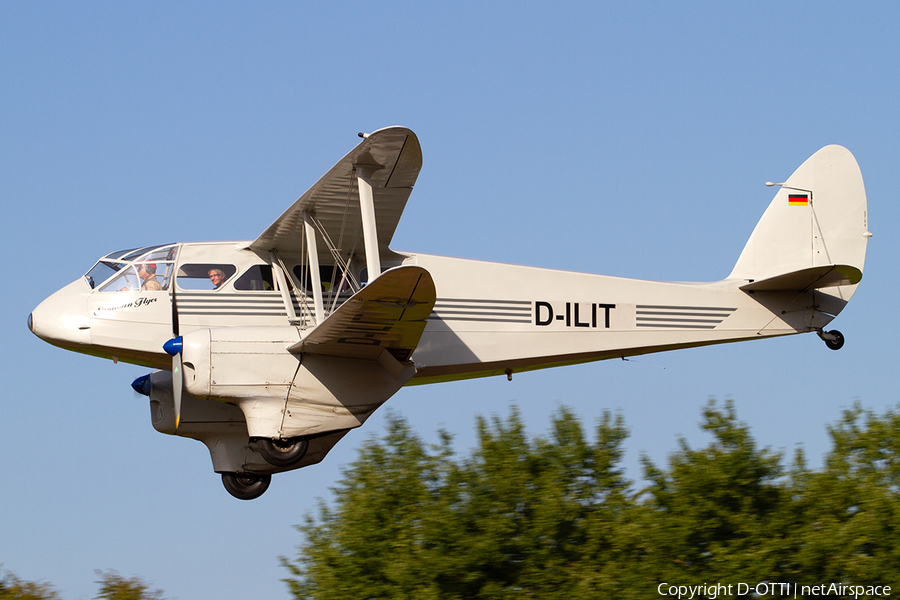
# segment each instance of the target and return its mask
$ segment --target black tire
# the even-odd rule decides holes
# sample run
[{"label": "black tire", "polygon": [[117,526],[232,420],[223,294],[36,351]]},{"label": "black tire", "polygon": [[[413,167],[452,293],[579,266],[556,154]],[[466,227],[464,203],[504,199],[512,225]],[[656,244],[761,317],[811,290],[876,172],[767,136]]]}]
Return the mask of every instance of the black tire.
[{"label": "black tire", "polygon": [[255,499],[262,495],[268,488],[271,482],[271,475],[267,474],[263,475],[259,475],[244,473],[222,473],[222,481],[224,486],[229,493],[236,498],[243,500],[250,500]]},{"label": "black tire", "polygon": [[844,344],[844,337],[841,332],[836,330],[833,330],[827,333],[835,337],[832,340],[826,339],[825,342],[827,347],[833,350],[838,350],[842,348]]},{"label": "black tire", "polygon": [[267,438],[261,438],[257,440],[257,448],[265,460],[274,466],[287,467],[295,464],[301,460],[305,455],[309,446],[309,441],[305,438],[294,438],[286,440],[274,440]]}]

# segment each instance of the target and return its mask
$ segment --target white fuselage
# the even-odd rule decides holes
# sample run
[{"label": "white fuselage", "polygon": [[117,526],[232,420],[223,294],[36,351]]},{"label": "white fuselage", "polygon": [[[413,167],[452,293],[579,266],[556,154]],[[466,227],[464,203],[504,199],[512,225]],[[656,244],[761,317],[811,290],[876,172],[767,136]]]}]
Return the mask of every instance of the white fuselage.
[{"label": "white fuselage", "polygon": [[410,384],[482,376],[636,355],[680,348],[810,331],[827,323],[831,319],[806,307],[796,293],[769,294],[763,304],[759,294],[752,295],[737,288],[744,281],[723,281],[711,283],[671,283],[639,280],[418,254],[407,260],[427,269],[434,278],[437,294],[434,310],[413,358],[419,371]]},{"label": "white fuselage", "polygon": [[[830,316],[812,309],[812,293],[751,293],[738,289],[744,280],[707,283],[654,282],[422,254],[405,254],[401,264],[422,266],[432,275],[438,298],[412,360],[418,372],[410,384],[479,377],[709,344],[810,331],[826,325]],[[37,306],[31,317],[33,331],[47,341],[74,351],[165,369],[172,365],[161,346],[173,336],[171,287],[160,291],[103,290],[100,281],[93,290],[84,277],[67,286]],[[203,327],[289,327],[285,295],[276,289],[238,289],[236,284],[244,272],[272,263],[234,243],[180,244],[171,273],[196,265],[229,265],[235,270],[220,289],[176,289],[181,334]],[[300,262],[281,257],[288,274],[291,300],[300,337],[315,324],[310,298],[300,293],[302,284],[292,272]],[[350,295],[344,293],[335,300],[326,295],[326,307],[336,306]]]}]

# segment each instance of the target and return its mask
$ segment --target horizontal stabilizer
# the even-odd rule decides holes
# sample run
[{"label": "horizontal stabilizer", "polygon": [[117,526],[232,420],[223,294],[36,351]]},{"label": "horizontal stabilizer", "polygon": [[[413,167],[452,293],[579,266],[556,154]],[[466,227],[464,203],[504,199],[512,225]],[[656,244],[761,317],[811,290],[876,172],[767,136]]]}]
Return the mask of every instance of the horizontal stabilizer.
[{"label": "horizontal stabilizer", "polygon": [[306,353],[341,357],[377,360],[386,349],[393,357],[402,362],[406,361],[417,346],[436,299],[436,291],[430,272],[418,266],[400,266],[385,272],[349,299],[300,341],[288,348],[293,354]]},{"label": "horizontal stabilizer", "polygon": [[862,277],[862,273],[858,268],[847,265],[823,265],[799,270],[742,285],[740,289],[746,291],[791,291],[802,292],[815,289],[858,284]]}]

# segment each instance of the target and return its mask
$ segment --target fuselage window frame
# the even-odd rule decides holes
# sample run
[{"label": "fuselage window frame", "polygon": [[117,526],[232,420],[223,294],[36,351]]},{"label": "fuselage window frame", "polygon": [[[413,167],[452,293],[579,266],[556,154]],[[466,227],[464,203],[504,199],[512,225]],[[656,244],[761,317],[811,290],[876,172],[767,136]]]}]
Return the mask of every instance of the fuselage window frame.
[{"label": "fuselage window frame", "polygon": [[252,265],[246,269],[238,278],[234,280],[233,286],[236,291],[241,292],[278,292],[277,282],[273,272],[273,267],[269,264],[262,263]]},{"label": "fuselage window frame", "polygon": [[[209,292],[222,290],[231,281],[238,270],[235,265],[226,263],[184,263],[179,266],[176,279],[179,290],[190,291],[202,291]],[[217,271],[221,272],[222,277],[217,286],[212,274]]]}]

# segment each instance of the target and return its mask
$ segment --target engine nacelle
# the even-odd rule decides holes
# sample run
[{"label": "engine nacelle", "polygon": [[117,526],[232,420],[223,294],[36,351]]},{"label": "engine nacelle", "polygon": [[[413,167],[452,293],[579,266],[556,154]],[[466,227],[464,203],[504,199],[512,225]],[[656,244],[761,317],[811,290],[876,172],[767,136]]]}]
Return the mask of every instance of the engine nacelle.
[{"label": "engine nacelle", "polygon": [[415,374],[415,367],[409,362],[400,363],[386,350],[375,360],[316,354],[294,355],[287,349],[300,340],[300,334],[295,327],[232,327],[194,330],[184,335],[182,348],[184,389],[193,396],[236,404],[243,412],[250,438],[281,439],[318,436],[330,432],[348,430],[359,426]]},{"label": "engine nacelle", "polygon": [[300,363],[299,358],[286,350],[289,346],[299,341],[300,337],[296,327],[241,327],[198,329],[184,335],[182,351],[185,390],[194,396],[218,400],[237,401],[246,398],[279,398],[283,401],[287,395]]}]

